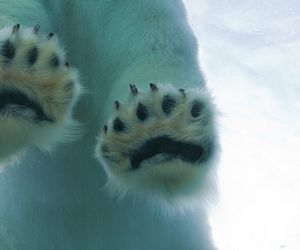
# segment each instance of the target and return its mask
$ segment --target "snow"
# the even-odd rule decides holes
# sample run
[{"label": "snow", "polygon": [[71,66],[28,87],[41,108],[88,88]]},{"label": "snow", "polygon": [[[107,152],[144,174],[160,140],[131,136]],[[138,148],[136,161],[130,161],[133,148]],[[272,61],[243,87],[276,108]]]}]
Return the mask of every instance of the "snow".
[{"label": "snow", "polygon": [[209,85],[213,91],[220,114],[219,119],[222,150],[219,172],[219,201],[211,216],[211,220],[215,242],[220,250],[296,250],[300,249],[300,152],[300,67],[300,2],[296,0],[274,0],[270,1],[256,0],[241,1],[237,0],[185,0],[191,25],[198,39],[200,48],[199,55],[201,65]]}]

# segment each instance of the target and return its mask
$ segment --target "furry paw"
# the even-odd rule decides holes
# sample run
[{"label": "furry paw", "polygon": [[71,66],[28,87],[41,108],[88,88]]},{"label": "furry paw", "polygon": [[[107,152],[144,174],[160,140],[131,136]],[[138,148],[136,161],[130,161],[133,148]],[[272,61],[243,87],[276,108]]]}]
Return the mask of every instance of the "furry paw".
[{"label": "furry paw", "polygon": [[72,120],[71,113],[73,107],[81,91],[77,71],[71,68],[69,64],[65,62],[65,57],[63,49],[59,45],[57,37],[54,33],[49,33],[45,38],[40,38],[38,34],[39,26],[37,25],[33,28],[28,28],[20,29],[20,25],[17,24],[12,27],[6,27],[0,30],[0,149],[0,161],[9,156],[23,150],[30,145],[34,145],[42,149],[49,149],[53,143],[67,139],[64,136],[76,123]]},{"label": "furry paw", "polygon": [[114,102],[115,113],[101,133],[96,150],[96,155],[103,164],[109,178],[107,186],[118,194],[124,194],[128,191],[138,192],[143,190],[162,198],[167,199],[192,197],[207,185],[209,172],[213,168],[217,145],[214,122],[214,109],[207,91],[204,87],[188,90],[176,89],[170,85],[158,86],[152,83],[148,92],[140,92],[135,85],[130,85],[131,93],[128,104],[123,106],[118,100]]}]

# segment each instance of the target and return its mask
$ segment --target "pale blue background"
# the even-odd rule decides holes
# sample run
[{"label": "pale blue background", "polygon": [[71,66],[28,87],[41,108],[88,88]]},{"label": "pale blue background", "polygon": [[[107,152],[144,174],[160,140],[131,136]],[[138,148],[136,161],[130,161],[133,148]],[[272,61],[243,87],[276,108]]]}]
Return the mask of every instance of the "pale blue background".
[{"label": "pale blue background", "polygon": [[200,51],[199,56],[202,67],[221,113],[219,121],[221,133],[221,141],[223,150],[219,172],[220,202],[212,213],[211,218],[214,230],[214,237],[220,250],[300,250],[300,244],[300,52],[300,0],[248,0],[196,0],[185,0],[191,23],[199,41]]}]

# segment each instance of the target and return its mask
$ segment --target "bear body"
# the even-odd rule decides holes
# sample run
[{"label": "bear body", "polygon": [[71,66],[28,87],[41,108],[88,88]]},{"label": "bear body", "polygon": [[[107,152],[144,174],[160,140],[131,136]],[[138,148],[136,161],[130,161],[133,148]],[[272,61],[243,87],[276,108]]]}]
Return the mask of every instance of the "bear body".
[{"label": "bear body", "polygon": [[[191,174],[202,181],[195,181],[203,200],[193,209],[170,209],[160,205],[160,199],[148,199],[150,191],[129,195],[123,194],[120,200],[110,196],[103,187],[107,180],[107,176],[118,176],[124,170],[111,167],[111,151],[97,152],[95,158],[95,144],[98,151],[103,150],[104,145],[119,145],[120,141],[114,142],[110,131],[117,133],[116,140],[122,137],[122,126],[115,129],[116,120],[106,123],[114,112],[118,112],[128,96],[143,92],[140,103],[150,103],[147,110],[137,108],[137,120],[132,119],[126,123],[143,121],[149,112],[160,121],[162,134],[176,122],[164,123],[173,107],[172,103],[181,103],[177,111],[179,115],[185,115],[185,108],[191,108],[191,118],[179,118],[198,123],[188,128],[186,141],[194,137],[202,141],[210,140],[212,133],[210,127],[210,105],[204,113],[207,120],[200,123],[197,112],[202,110],[201,102],[209,103],[207,95],[196,91],[188,91],[182,95],[174,92],[178,88],[189,88],[197,86],[206,93],[204,79],[197,63],[197,43],[188,24],[183,3],[177,0],[161,1],[156,0],[92,1],[55,1],[31,0],[22,1],[2,0],[0,4],[0,24],[12,29],[12,36],[24,27],[29,27],[39,24],[40,31],[45,33],[54,31],[67,54],[52,44],[50,49],[59,54],[58,59],[62,61],[66,57],[80,72],[80,85],[76,71],[70,73],[68,68],[59,69],[63,77],[72,83],[75,87],[62,80],[60,85],[67,94],[71,87],[73,98],[53,117],[62,122],[45,136],[45,143],[31,142],[33,136],[24,137],[26,150],[19,149],[15,144],[23,145],[20,140],[13,144],[8,136],[0,130],[0,142],[3,173],[0,179],[0,249],[7,250],[61,249],[66,250],[92,250],[96,249],[111,250],[166,250],[170,249],[199,250],[214,250],[205,205],[206,189],[212,185],[209,174],[214,167],[204,165],[203,172],[195,174],[191,169]],[[158,187],[161,196],[166,196],[167,203],[173,204],[173,193],[168,195],[168,188],[178,184],[175,175],[184,175],[184,167],[180,165],[174,169],[174,177],[163,179],[168,183],[165,188]],[[9,62],[2,60],[0,75],[4,86],[10,83],[6,80],[7,68],[17,63],[3,44],[7,41],[0,36],[3,58],[9,58]],[[154,145],[160,140],[172,145],[172,140],[182,135],[174,128],[172,139],[161,136],[148,143]],[[156,90],[156,86],[164,93],[164,97],[147,97]],[[157,127],[141,123],[141,134]],[[117,181],[120,185],[116,192],[122,191],[123,187],[120,183],[132,182],[121,176]],[[48,48],[43,41],[37,43],[40,54]],[[36,75],[21,63],[17,66],[17,71],[24,66],[26,75]],[[162,111],[153,111],[157,100],[162,100]],[[54,69],[48,69],[48,65],[40,71],[52,77]],[[208,143],[203,150],[209,153],[214,143]],[[107,138],[101,131],[102,125],[108,126]],[[200,104],[188,99],[194,95],[200,100]],[[135,153],[135,158],[130,156],[131,163],[138,158],[139,153]],[[175,99],[162,99],[174,93]],[[162,156],[165,161],[169,161],[165,152]],[[117,116],[124,122],[123,113]],[[129,144],[136,139],[133,134]],[[10,79],[17,79],[14,72]],[[128,104],[129,110],[136,104]],[[60,63],[52,60],[55,67]],[[69,124],[74,127],[67,132]],[[33,51],[29,60],[34,60]],[[61,119],[59,113],[66,113]],[[206,135],[198,138],[198,133]],[[107,165],[105,172],[101,166]],[[140,187],[132,185],[132,190]],[[36,132],[28,130],[29,135]],[[144,160],[137,159],[136,164]],[[145,166],[156,164],[149,162]],[[168,173],[158,172],[162,176]],[[64,101],[69,98],[64,94]],[[153,189],[152,183],[147,188]],[[175,207],[181,202],[174,202]],[[60,96],[60,92],[52,96]],[[4,126],[0,118],[0,126]],[[174,149],[168,153],[174,154]],[[20,27],[14,23],[21,23]]]}]

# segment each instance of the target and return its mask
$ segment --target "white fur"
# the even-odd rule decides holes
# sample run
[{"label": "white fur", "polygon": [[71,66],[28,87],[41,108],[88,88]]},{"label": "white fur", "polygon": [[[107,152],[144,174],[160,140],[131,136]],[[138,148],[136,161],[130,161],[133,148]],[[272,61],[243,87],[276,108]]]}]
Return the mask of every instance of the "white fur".
[{"label": "white fur", "polygon": [[[76,70],[65,67],[65,55],[55,36],[50,40],[45,37],[41,38],[36,34],[33,33],[33,28],[22,28],[14,33],[11,25],[0,30],[0,48],[8,39],[16,49],[15,56],[8,64],[5,57],[0,54],[0,94],[9,91],[20,91],[43,106],[44,110],[54,121],[52,122],[34,122],[34,113],[29,110],[18,110],[17,106],[10,105],[15,114],[17,112],[23,112],[19,115],[12,115],[8,112],[0,116],[0,130],[3,131],[0,135],[0,162],[6,161],[11,157],[22,152],[31,146],[35,146],[43,150],[48,150],[56,144],[54,143],[70,141],[71,136],[76,136],[78,128],[78,123],[72,117],[72,110],[81,93],[81,88],[78,78],[78,74]],[[38,48],[38,54],[37,61],[30,67],[26,61],[28,51],[34,47]],[[60,59],[60,65],[56,68],[51,68],[49,61],[54,54]],[[64,86],[70,81],[74,83],[71,89],[64,90]],[[51,78],[57,78],[60,82],[52,82]],[[58,90],[51,92],[48,88],[58,88]]]},{"label": "white fur", "polygon": [[[162,190],[160,185],[152,185],[146,193],[136,185],[143,175],[155,174],[156,170],[162,175],[184,175],[186,164],[176,162],[174,169],[171,163],[152,166],[151,161],[142,175],[132,175],[130,182],[113,181],[116,176],[110,170],[111,165],[101,165],[93,157],[94,147],[102,125],[111,117],[113,100],[124,100],[127,96],[129,83],[134,83],[141,89],[145,89],[150,82],[159,82],[166,93],[175,93],[176,88],[185,88],[190,99],[204,98],[207,107],[213,107],[197,62],[197,43],[188,24],[183,4],[178,0],[130,0],[86,1],[2,0],[0,4],[0,20],[8,25],[17,22],[26,27],[39,23],[43,31],[55,31],[67,50],[66,55],[60,47],[50,45],[49,49],[57,51],[63,61],[66,56],[75,67],[79,69],[84,87],[88,91],[79,101],[76,109],[72,108],[77,98],[62,112],[57,113],[63,122],[53,129],[41,127],[20,127],[22,135],[25,128],[30,136],[24,136],[21,147],[25,148],[24,143],[44,148],[40,145],[53,145],[48,139],[61,140],[67,132],[63,128],[71,120],[71,115],[82,124],[85,134],[77,141],[61,146],[57,146],[51,154],[45,154],[29,146],[27,153],[18,164],[7,164],[0,186],[1,203],[0,210],[0,248],[33,250],[38,249],[64,249],[145,250],[171,250],[175,249],[198,250],[215,250],[211,237],[206,212],[206,203],[212,186],[214,164],[203,165],[204,171],[191,171],[193,179],[189,184],[197,186],[198,192],[185,192],[185,188],[181,189],[178,197],[177,190],[173,191],[177,199],[173,200],[168,190]],[[199,120],[200,127],[194,127],[192,121],[185,120],[187,126],[182,128],[189,140],[202,141],[201,137],[213,136],[213,117],[207,126]],[[118,192],[126,186],[129,193],[119,202],[102,189],[106,184],[110,192]],[[21,53],[15,67],[23,68]],[[136,100],[131,100],[128,109],[131,113]],[[39,40],[47,58],[48,48]],[[46,107],[43,96],[39,94],[37,98]],[[17,131],[19,124],[15,126],[3,129]],[[19,150],[15,145],[5,155]],[[46,69],[38,72],[51,77]],[[149,100],[149,94],[144,94],[142,100]],[[101,166],[106,167],[109,182]],[[17,88],[21,88],[28,81],[18,84]],[[201,90],[193,92],[187,91],[194,88]],[[168,126],[162,126],[162,130],[168,131]],[[76,72],[70,76],[77,78]],[[0,129],[0,137],[5,135]],[[189,112],[177,112],[184,115]],[[6,146],[0,143],[0,149]],[[159,120],[165,121],[162,115]],[[160,97],[156,97],[159,104]],[[188,111],[188,104],[184,110]],[[15,165],[14,169],[8,165]]]},{"label": "white fur", "polygon": [[[107,124],[107,131],[102,131],[96,150],[96,155],[103,165],[109,177],[109,183],[107,187],[111,188],[116,195],[123,196],[129,192],[136,193],[146,191],[147,193],[154,194],[164,200],[168,200],[172,206],[179,203],[181,207],[190,206],[189,200],[197,198],[200,201],[199,197],[205,196],[205,187],[209,183],[210,177],[214,172],[215,168],[215,159],[218,146],[215,131],[214,109],[211,99],[208,94],[206,88],[196,88],[187,90],[183,93],[170,85],[157,85],[157,91],[144,91],[138,88],[138,94],[130,96],[128,104],[120,103],[118,108],[114,113]],[[146,141],[160,136],[167,136],[176,140],[202,146],[209,144],[213,145],[214,149],[209,160],[200,164],[194,163],[195,164],[185,162],[180,159],[172,159],[165,161],[162,156],[157,156],[143,162],[138,170],[133,170],[129,159],[128,152],[135,150]],[[169,115],[165,114],[161,107],[163,97],[169,95],[176,101],[176,105]],[[148,114],[147,119],[140,121],[136,115],[136,111],[139,104],[143,104],[147,109]],[[113,122],[118,117],[126,126],[126,131],[122,132],[115,132],[113,128]],[[203,104],[203,109],[198,117],[192,117],[191,113],[192,105],[196,102]]]}]

